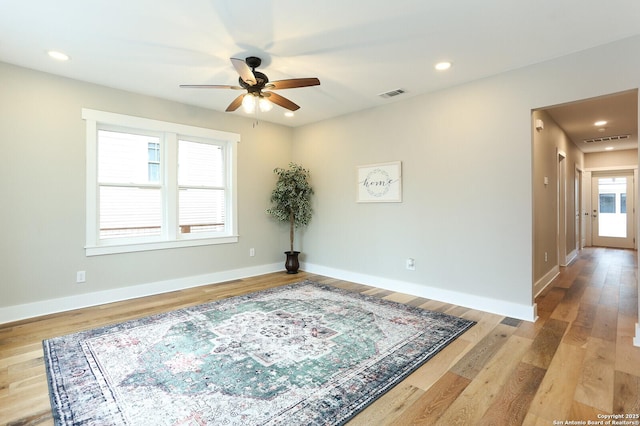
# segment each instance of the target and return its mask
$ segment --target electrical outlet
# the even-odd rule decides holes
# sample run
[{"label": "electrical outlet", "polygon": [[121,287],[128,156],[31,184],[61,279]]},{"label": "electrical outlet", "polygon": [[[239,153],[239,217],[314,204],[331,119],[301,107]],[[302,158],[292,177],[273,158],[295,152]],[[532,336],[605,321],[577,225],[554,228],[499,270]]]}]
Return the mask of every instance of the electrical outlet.
[{"label": "electrical outlet", "polygon": [[411,258],[407,258],[406,263],[406,269],[411,270],[415,270],[415,259]]},{"label": "electrical outlet", "polygon": [[250,257],[254,257],[255,255],[255,248],[250,248],[249,251],[249,255]]},{"label": "electrical outlet", "polygon": [[78,271],[76,275],[76,282],[78,283],[82,283],[86,282],[86,272],[84,271]]}]

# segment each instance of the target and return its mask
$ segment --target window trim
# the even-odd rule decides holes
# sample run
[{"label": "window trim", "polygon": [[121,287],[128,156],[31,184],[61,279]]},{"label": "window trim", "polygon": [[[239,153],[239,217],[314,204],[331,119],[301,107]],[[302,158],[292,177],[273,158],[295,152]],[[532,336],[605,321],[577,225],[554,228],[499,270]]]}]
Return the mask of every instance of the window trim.
[{"label": "window trim", "polygon": [[[126,115],[83,108],[81,117],[86,123],[86,235],[85,256],[91,256],[164,249],[233,243],[238,242],[237,203],[237,145],[240,141],[240,134]],[[100,125],[128,128],[163,133],[166,138],[174,140],[175,144],[170,143],[165,146],[173,145],[177,148],[177,141],[179,137],[215,140],[224,146],[227,187],[227,195],[228,214],[226,215],[227,231],[219,236],[199,238],[192,237],[182,238],[176,233],[177,223],[173,223],[165,218],[170,231],[162,235],[161,239],[150,241],[137,240],[129,242],[100,240],[98,236],[98,212],[97,145],[98,130]],[[169,180],[177,178],[176,164],[165,163]],[[177,194],[167,194],[166,206],[177,206]]]}]

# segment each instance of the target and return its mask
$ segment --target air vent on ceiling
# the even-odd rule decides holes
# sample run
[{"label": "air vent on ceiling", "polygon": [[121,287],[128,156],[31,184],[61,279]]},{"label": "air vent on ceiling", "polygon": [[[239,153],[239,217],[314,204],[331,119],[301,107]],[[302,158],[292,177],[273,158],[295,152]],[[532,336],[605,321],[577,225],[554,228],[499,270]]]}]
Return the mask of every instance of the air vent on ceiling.
[{"label": "air vent on ceiling", "polygon": [[383,98],[389,98],[403,94],[405,91],[406,90],[400,88],[398,89],[397,89],[382,93],[377,96],[379,96]]},{"label": "air vent on ceiling", "polygon": [[584,140],[584,143],[590,144],[588,143],[604,142],[619,141],[629,139],[630,135],[616,135],[614,136],[609,136],[597,138],[587,139]]}]

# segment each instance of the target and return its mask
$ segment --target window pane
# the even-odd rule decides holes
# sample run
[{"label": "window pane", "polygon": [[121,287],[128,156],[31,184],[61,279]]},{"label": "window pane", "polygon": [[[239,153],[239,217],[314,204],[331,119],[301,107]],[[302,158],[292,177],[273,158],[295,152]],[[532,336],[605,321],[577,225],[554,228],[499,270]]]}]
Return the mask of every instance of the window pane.
[{"label": "window pane", "polygon": [[[158,147],[157,153],[159,162],[159,138],[151,136],[109,131],[98,130],[98,181],[102,183],[155,183],[159,182],[159,176],[151,176],[149,165],[151,154],[151,144]],[[149,180],[156,177],[158,180]],[[156,152],[154,147],[154,157]]]},{"label": "window pane", "polygon": [[160,165],[156,163],[151,163],[151,161],[148,165],[148,174],[149,182],[159,182],[160,180]]},{"label": "window pane", "polygon": [[620,203],[621,204],[621,208],[620,212],[624,214],[627,213],[626,200],[626,194],[622,193],[624,194],[619,195],[621,196]]},{"label": "window pane", "polygon": [[148,158],[149,162],[159,162],[160,160],[160,150],[159,143],[152,142],[148,142]]},{"label": "window pane", "polygon": [[211,186],[220,187],[224,185],[223,154],[222,146],[180,140],[178,150],[178,184],[184,186]]},{"label": "window pane", "polygon": [[179,225],[181,233],[211,232],[214,231],[224,231],[225,213],[225,201],[224,190],[194,189],[181,189],[179,192]]},{"label": "window pane", "polygon": [[615,213],[615,194],[607,193],[599,193],[600,205],[599,209],[600,213]]},{"label": "window pane", "polygon": [[148,178],[149,182],[160,182],[160,143],[150,142],[148,144]]},{"label": "window pane", "polygon": [[162,218],[161,193],[160,189],[152,188],[108,187],[102,186],[100,190],[100,208],[99,215],[100,239],[160,235]]}]

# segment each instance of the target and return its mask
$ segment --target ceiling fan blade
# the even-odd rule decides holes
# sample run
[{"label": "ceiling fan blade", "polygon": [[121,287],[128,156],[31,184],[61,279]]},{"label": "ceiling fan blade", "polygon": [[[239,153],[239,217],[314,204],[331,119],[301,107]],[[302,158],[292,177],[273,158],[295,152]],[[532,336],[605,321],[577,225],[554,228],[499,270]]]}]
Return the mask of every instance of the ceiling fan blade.
[{"label": "ceiling fan blade", "polygon": [[320,85],[320,82],[318,78],[293,78],[295,79],[290,79],[274,81],[270,82],[264,87],[271,89],[286,89],[293,88],[306,87]]},{"label": "ceiling fan blade", "polygon": [[229,85],[190,85],[184,84],[179,86],[181,88],[195,88],[216,89],[228,89],[239,90],[243,90],[243,88],[239,86]]},{"label": "ceiling fan blade", "polygon": [[268,98],[268,100],[284,108],[293,111],[297,110],[301,107],[296,104],[288,99],[277,94],[273,92],[264,92],[263,95]]},{"label": "ceiling fan blade", "polygon": [[243,99],[246,94],[241,94],[231,102],[225,111],[227,112],[231,112],[236,110],[241,106],[242,102]]},{"label": "ceiling fan blade", "polygon": [[236,58],[231,58],[231,62],[243,81],[251,86],[255,85],[257,82],[255,77],[250,67],[246,64],[245,60],[240,59]]}]

